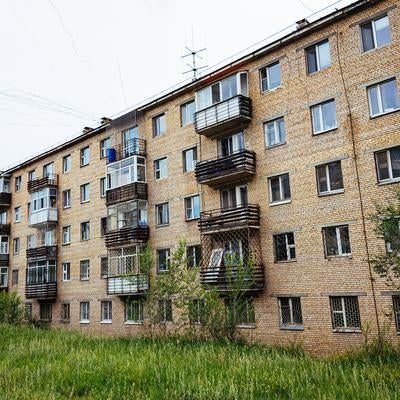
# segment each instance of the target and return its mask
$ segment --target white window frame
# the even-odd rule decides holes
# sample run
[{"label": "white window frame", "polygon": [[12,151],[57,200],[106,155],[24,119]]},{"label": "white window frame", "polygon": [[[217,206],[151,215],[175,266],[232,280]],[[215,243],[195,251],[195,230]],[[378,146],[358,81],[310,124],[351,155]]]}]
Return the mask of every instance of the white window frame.
[{"label": "white window frame", "polygon": [[[352,255],[350,234],[350,230],[348,225],[337,225],[339,226],[334,226],[324,227],[323,230],[325,251],[325,255],[327,258],[334,257],[347,257]],[[338,249],[338,255],[327,255],[326,240],[325,228],[335,228],[336,234],[336,238]],[[350,253],[343,253],[342,245],[341,240],[340,233],[340,229],[346,227],[347,227],[349,238],[350,249]]]},{"label": "white window frame", "polygon": [[[317,70],[312,72],[309,72],[308,60],[307,53],[306,53],[307,73],[309,75],[310,75],[323,70],[331,66],[332,65],[332,61],[331,48],[329,39],[325,39],[313,45],[306,48],[306,51],[312,48],[315,48],[316,58],[316,62]],[[328,43],[329,47],[329,51],[330,61],[329,65],[325,66],[326,67],[321,68],[320,61],[320,46],[326,43]]]},{"label": "white window frame", "polygon": [[[146,183],[147,179],[147,174],[145,158],[142,156],[135,155],[120,161],[107,165],[107,190],[109,190],[128,185],[138,182]],[[130,178],[128,182],[122,183],[122,176],[126,175],[122,173],[128,169],[128,174]],[[144,180],[139,180],[139,166],[144,168]],[[116,185],[112,187],[112,177],[114,174],[116,175],[115,180]],[[114,169],[117,164],[118,168]],[[142,162],[138,162],[140,158]]]},{"label": "white window frame", "polygon": [[[183,150],[183,172],[185,173],[194,171],[197,163],[198,162],[197,157],[197,146],[196,146]],[[192,152],[193,156],[192,157],[192,165],[188,165],[187,161],[186,156],[189,152]]]},{"label": "white window frame", "polygon": [[[264,129],[264,136],[265,144],[266,148],[269,148],[284,144],[286,143],[286,129],[284,117],[280,117],[273,120],[265,122],[263,127]],[[270,125],[273,124],[274,128],[274,133],[275,143],[273,144],[269,144],[268,141],[268,126]],[[284,127],[284,141],[280,141],[279,123],[282,119]]]},{"label": "white window frame", "polygon": [[[312,120],[313,135],[317,135],[334,130],[338,128],[337,117],[337,112],[336,103],[335,99],[331,99],[314,105],[310,107]],[[323,114],[323,110],[322,106],[328,103],[333,103],[335,107],[335,126],[327,128],[325,128],[325,126]],[[318,111],[318,117],[321,129],[317,131],[315,121],[314,112],[313,112],[316,108]]]},{"label": "white window frame", "polygon": [[90,194],[91,190],[90,183],[85,183],[80,186],[81,201],[81,205],[82,204],[90,202]]},{"label": "white window frame", "polygon": [[[390,81],[395,81],[396,83],[396,91],[398,98],[399,104],[400,102],[398,91],[397,80],[396,78],[392,78],[375,84],[367,87],[368,100],[370,113],[370,117],[372,118],[387,114],[395,111],[400,109],[400,104],[398,108],[393,108],[385,110],[383,108],[383,103],[382,99],[381,86],[386,83]],[[379,112],[375,114],[372,113],[372,105],[371,107],[372,101],[371,96],[372,88],[376,87],[377,89],[377,100],[378,104]]]},{"label": "white window frame", "polygon": [[[183,104],[180,106],[181,116],[181,127],[184,127],[190,125],[194,123],[194,117],[196,110],[196,104],[194,99],[189,101],[188,101]],[[192,116],[189,112],[188,110],[188,106],[192,103],[194,108]],[[184,119],[184,115],[185,117],[185,122]]]},{"label": "white window frame", "polygon": [[[279,316],[280,328],[283,329],[303,329],[304,327],[304,323],[301,303],[301,299],[300,295],[295,297],[283,297],[278,298],[279,308]],[[302,323],[295,323],[294,320],[294,313],[293,300],[294,298],[298,298],[299,299],[300,311],[301,311]],[[289,304],[290,323],[288,324],[283,322],[282,303],[280,302],[284,299],[287,299]]]},{"label": "white window frame", "polygon": [[[168,271],[169,271],[169,267],[171,260],[171,249],[169,248],[165,248],[163,249],[157,249],[157,272],[160,273],[164,273]],[[160,267],[160,252],[166,252],[167,255],[166,260],[166,268],[161,270]]]},{"label": "white window frame", "polygon": [[111,149],[111,138],[109,137],[105,138],[100,140],[100,159],[103,159],[107,157],[107,151],[110,147]]},{"label": "white window frame", "polygon": [[62,160],[63,166],[63,173],[67,173],[71,171],[72,165],[72,159],[71,155],[67,155],[63,157],[63,162]]},{"label": "white window frame", "polygon": [[[390,29],[390,23],[389,18],[387,14],[385,14],[366,22],[361,24],[360,26],[361,40],[361,44],[363,53],[367,53],[376,49],[378,49],[386,46],[392,43],[393,38],[392,37],[392,33]],[[377,42],[376,31],[376,21],[380,20],[386,18],[388,22],[389,32],[390,30],[391,36],[391,41],[388,43],[378,46]],[[363,27],[369,24],[370,23],[371,23],[373,42],[373,48],[368,50],[364,50],[364,45],[362,31]]]},{"label": "white window frame", "polygon": [[71,268],[70,270],[71,265],[70,262],[63,262],[62,265],[62,278],[63,282],[67,282],[71,280]]},{"label": "white window frame", "polygon": [[[156,226],[164,226],[169,225],[170,221],[169,207],[169,203],[167,202],[158,204],[155,205],[156,215]],[[168,221],[160,223],[159,218],[159,211],[158,213],[159,207],[163,207],[163,211],[162,212],[163,216],[166,212],[167,220]]]},{"label": "white window frame", "polygon": [[80,302],[80,323],[83,324],[89,324],[90,322],[90,302],[88,301],[84,301]]},{"label": "white window frame", "polygon": [[105,198],[106,197],[107,187],[107,179],[106,177],[102,177],[101,179],[100,177],[100,196],[101,198]]},{"label": "white window frame", "polygon": [[[287,256],[286,260],[277,260],[276,253],[275,255],[275,262],[279,263],[280,262],[296,261],[297,257],[297,253],[294,258],[292,258],[290,253],[290,249],[294,248],[296,253],[296,248],[294,232],[284,232],[274,235],[273,236],[275,254],[276,252],[275,239],[276,236],[279,236],[284,235],[285,237],[286,252]],[[289,234],[293,234],[293,239],[294,243],[293,244],[289,244],[288,237]]]},{"label": "white window frame", "polygon": [[[341,165],[341,161],[335,162],[337,161],[328,163],[324,164],[318,165],[316,167],[317,182],[317,186],[318,194],[321,195],[334,194],[339,193],[343,193],[344,191],[344,187],[339,189],[332,190],[331,188],[331,184],[329,170],[329,166],[333,164],[339,163],[341,171],[342,173]],[[321,191],[320,188],[318,176],[318,169],[324,167],[325,171],[325,175],[327,184],[327,190],[325,191]],[[343,180],[343,172],[342,174],[342,182]]]},{"label": "white window frame", "polygon": [[[71,189],[68,189],[63,191],[63,209],[67,209],[71,207]],[[67,203],[66,201],[67,199]]]},{"label": "white window frame", "polygon": [[[85,221],[80,224],[80,235],[81,241],[85,241],[90,240],[90,234],[91,226],[90,221]],[[87,237],[84,237],[83,232],[83,225],[86,224],[87,224],[88,228],[88,233]],[[86,233],[86,230],[85,231]]]},{"label": "white window frame", "polygon": [[[201,210],[200,196],[199,194],[195,194],[197,195],[189,196],[184,198],[185,212],[185,220],[188,221],[195,220],[200,218]],[[199,204],[199,214],[196,216],[194,213],[195,208],[194,205],[194,199],[197,198],[198,198]],[[190,198],[190,207],[187,207],[187,200],[189,200]],[[188,211],[190,211],[190,216],[188,215]]]},{"label": "white window frame", "polygon": [[21,222],[21,207],[19,206],[20,207],[15,207],[14,210],[14,222],[17,223]]},{"label": "white window frame", "polygon": [[[144,322],[144,307],[143,300],[139,299],[129,301],[125,302],[125,307],[124,314],[125,324],[128,325],[142,325]],[[132,310],[128,310],[134,305],[132,304],[136,304],[138,308],[138,313],[140,318],[136,320],[128,318],[129,317],[133,314]]]},{"label": "white window frame", "polygon": [[[63,245],[67,245],[71,243],[72,241],[72,230],[71,225],[67,225],[62,227],[62,243]],[[66,237],[68,238],[66,242]]]},{"label": "white window frame", "polygon": [[[260,80],[261,92],[264,93],[272,91],[277,89],[282,86],[282,75],[281,64],[279,60],[277,61],[272,63],[268,65],[261,68],[260,68],[259,72]],[[280,80],[279,85],[272,88],[271,89],[270,76],[270,68],[276,65],[279,65],[280,73]],[[263,82],[267,80],[267,89],[263,90]],[[262,71],[265,70],[266,74],[266,78],[262,78]]]},{"label": "white window frame", "polygon": [[90,146],[86,146],[80,150],[80,166],[82,167],[86,166],[90,164]]},{"label": "white window frame", "polygon": [[[164,157],[154,160],[154,177],[156,181],[157,181],[168,178],[168,159],[167,157]],[[165,168],[164,175],[162,175],[162,170],[160,162],[165,162]],[[159,174],[159,177],[157,177],[157,174]]]},{"label": "white window frame", "polygon": [[17,176],[15,179],[15,190],[16,192],[20,192],[22,188],[22,176]]},{"label": "white window frame", "polygon": [[[86,260],[80,260],[80,269],[79,271],[80,281],[86,281],[90,280],[90,260],[88,259],[84,259]],[[85,274],[82,273],[83,269],[83,265],[86,269]]]},{"label": "white window frame", "polygon": [[111,324],[112,322],[112,301],[107,301],[101,301],[101,323],[104,324]]},{"label": "white window frame", "polygon": [[[276,205],[281,204],[290,203],[292,199],[292,194],[290,184],[290,174],[288,173],[272,176],[268,178],[269,192],[269,204],[272,205]],[[279,178],[280,198],[280,200],[274,201],[272,199],[272,190],[271,179],[277,179],[275,178]],[[284,191],[282,181],[284,175],[289,175],[289,180],[290,198],[284,199]]]},{"label": "white window frame", "polygon": [[340,298],[341,308],[341,310],[333,310],[333,305],[331,300],[330,299],[331,306],[332,318],[332,322],[334,325],[334,314],[338,314],[343,316],[344,325],[343,327],[339,327],[333,326],[334,331],[335,330],[352,329],[359,330],[362,328],[360,327],[356,327],[348,326],[347,313],[346,315],[345,298],[348,297],[356,297],[357,299],[358,311],[360,321],[361,323],[361,320],[359,304],[357,296],[331,296],[333,297]]},{"label": "white window frame", "polygon": [[7,255],[9,254],[10,240],[9,236],[5,235],[0,235],[0,254]]},{"label": "white window frame", "polygon": [[[160,113],[152,118],[152,124],[153,134],[153,138],[159,137],[165,134],[166,132],[166,117],[165,113]],[[164,130],[161,129],[161,123],[159,122],[162,118],[164,121]]]}]

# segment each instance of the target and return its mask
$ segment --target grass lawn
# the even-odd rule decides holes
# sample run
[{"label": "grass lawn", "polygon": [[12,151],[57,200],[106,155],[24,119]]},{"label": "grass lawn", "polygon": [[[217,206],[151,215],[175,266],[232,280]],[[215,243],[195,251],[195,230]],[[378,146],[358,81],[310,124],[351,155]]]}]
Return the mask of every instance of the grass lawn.
[{"label": "grass lawn", "polygon": [[0,325],[0,399],[38,399],[42,400],[61,399],[158,399],[178,400],[193,399],[314,399],[400,399],[400,359],[394,355],[388,356],[383,360],[366,354],[319,360],[295,352],[256,346],[249,346],[218,343],[191,342],[169,338],[152,341],[147,339],[109,339],[89,337],[77,334]]}]

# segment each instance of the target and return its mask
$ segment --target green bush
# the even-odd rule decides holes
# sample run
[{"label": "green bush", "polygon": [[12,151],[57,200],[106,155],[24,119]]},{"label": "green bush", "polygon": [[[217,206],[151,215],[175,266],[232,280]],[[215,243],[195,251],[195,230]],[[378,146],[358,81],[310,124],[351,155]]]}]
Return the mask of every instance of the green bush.
[{"label": "green bush", "polygon": [[0,323],[18,324],[22,322],[24,313],[22,301],[20,297],[14,292],[8,292],[2,291],[4,292],[0,292]]}]

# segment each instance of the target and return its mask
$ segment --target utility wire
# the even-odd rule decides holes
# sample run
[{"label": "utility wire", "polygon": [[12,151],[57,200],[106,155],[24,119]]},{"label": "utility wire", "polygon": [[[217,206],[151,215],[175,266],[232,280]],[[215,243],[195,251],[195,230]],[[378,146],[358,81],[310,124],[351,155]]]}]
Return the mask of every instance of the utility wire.
[{"label": "utility wire", "polygon": [[298,0],[298,1],[303,7],[307,9],[313,13],[315,13],[315,11],[305,4],[302,0]]}]

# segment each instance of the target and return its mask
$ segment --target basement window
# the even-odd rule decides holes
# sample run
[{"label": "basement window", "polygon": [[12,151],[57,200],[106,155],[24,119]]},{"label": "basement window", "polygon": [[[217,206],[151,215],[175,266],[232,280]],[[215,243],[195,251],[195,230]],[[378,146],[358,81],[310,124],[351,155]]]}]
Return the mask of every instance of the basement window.
[{"label": "basement window", "polygon": [[282,297],[278,299],[279,305],[280,325],[281,329],[303,329],[303,322],[301,305],[301,301],[300,297]]}]

